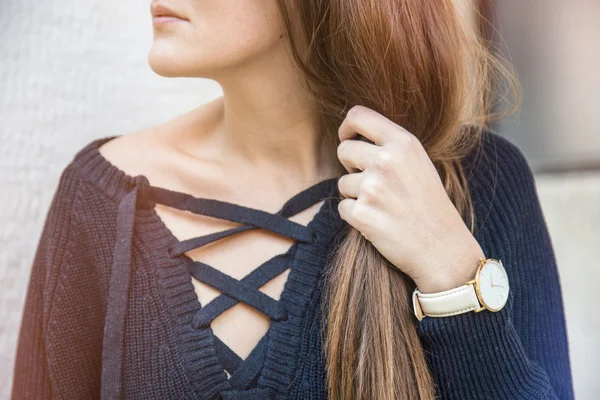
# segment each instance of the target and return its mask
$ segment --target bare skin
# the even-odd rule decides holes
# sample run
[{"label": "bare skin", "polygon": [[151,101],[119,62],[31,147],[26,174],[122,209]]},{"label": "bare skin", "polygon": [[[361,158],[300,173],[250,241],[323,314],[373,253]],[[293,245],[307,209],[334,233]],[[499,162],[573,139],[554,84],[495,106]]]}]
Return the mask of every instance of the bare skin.
[{"label": "bare skin", "polygon": [[[339,167],[334,148],[327,151],[316,144],[320,133],[316,130],[315,102],[300,85],[297,73],[287,53],[287,38],[283,36],[275,1],[256,0],[241,2],[230,0],[212,1],[210,5],[190,0],[152,3],[154,14],[165,14],[163,6],[182,19],[166,23],[154,23],[154,43],[149,54],[149,64],[158,75],[211,78],[223,87],[223,95],[158,126],[143,131],[126,134],[103,145],[99,152],[111,163],[128,174],[147,176],[151,185],[187,193],[199,197],[213,198],[275,213],[292,195],[322,180],[339,176]],[[293,240],[262,229],[253,229],[185,253],[193,259],[202,261],[237,279],[242,278],[266,260],[285,251],[293,244]],[[269,318],[245,304],[238,304],[214,320],[212,326],[214,333],[244,359],[269,328]],[[154,210],[179,241],[234,227],[237,223],[180,211],[158,204]],[[261,288],[263,292],[276,299],[281,295],[289,270]],[[192,278],[199,301],[203,306],[218,295],[218,291]],[[307,225],[321,206],[321,202],[289,219]]]}]

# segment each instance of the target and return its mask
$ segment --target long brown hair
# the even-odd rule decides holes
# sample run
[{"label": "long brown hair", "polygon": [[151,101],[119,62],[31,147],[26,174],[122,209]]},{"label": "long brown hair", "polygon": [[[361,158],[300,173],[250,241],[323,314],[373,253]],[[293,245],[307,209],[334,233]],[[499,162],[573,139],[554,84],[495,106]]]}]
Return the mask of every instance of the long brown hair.
[{"label": "long brown hair", "polygon": [[[447,193],[472,233],[475,219],[461,160],[478,145],[487,122],[512,114],[521,103],[521,89],[516,75],[507,60],[495,54],[477,32],[465,10],[458,7],[458,0],[279,0],[285,28],[291,43],[291,51],[308,87],[318,100],[323,129],[324,148],[333,149],[338,145],[337,130],[348,109],[357,104],[371,108],[407,129],[419,139],[439,173]],[[329,397],[333,399],[433,399],[436,394],[435,381],[430,372],[416,329],[417,320],[412,313],[410,297],[415,284],[410,278],[388,262],[357,230],[350,227],[333,251],[325,280],[324,298],[326,371]],[[504,92],[511,95],[513,107],[500,113],[496,106],[505,98]]]}]

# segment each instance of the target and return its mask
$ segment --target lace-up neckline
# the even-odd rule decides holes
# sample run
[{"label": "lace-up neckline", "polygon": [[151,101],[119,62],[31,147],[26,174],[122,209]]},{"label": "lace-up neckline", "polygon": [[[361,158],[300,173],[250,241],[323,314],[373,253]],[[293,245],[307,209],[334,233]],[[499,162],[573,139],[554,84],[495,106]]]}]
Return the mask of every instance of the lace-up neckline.
[{"label": "lace-up neckline", "polygon": [[[136,241],[154,259],[158,288],[171,312],[185,371],[194,390],[203,398],[242,399],[274,399],[283,396],[292,379],[300,337],[299,333],[310,294],[317,284],[328,250],[330,240],[341,224],[334,201],[338,199],[336,178],[324,180],[291,197],[276,214],[215,199],[199,198],[183,193],[152,186],[144,175],[129,176],[105,159],[97,149],[116,135],[95,141],[76,157],[87,163],[91,182],[102,186],[117,203],[117,235],[113,255],[103,349],[102,382],[121,382],[122,360],[128,287],[130,278],[133,253]],[[296,240],[285,253],[275,256],[263,263],[239,281],[205,263],[192,259],[184,253],[242,231],[261,228]],[[213,333],[210,324],[217,316],[239,303],[247,304],[270,318],[270,327],[244,361]],[[240,223],[242,226],[181,241],[176,238],[154,210],[156,204]],[[290,272],[278,301],[257,289],[289,268]],[[191,276],[220,291],[218,296],[202,307],[192,284]],[[321,201],[325,201],[307,226],[287,219]],[[102,398],[118,398],[122,395],[120,385],[110,387],[103,385]],[[135,236],[138,231],[145,234]]]},{"label": "lace-up neckline", "polygon": [[[292,197],[279,211],[273,214],[264,211],[214,199],[198,198],[189,195],[160,188],[151,187],[151,198],[157,203],[178,209],[244,224],[238,227],[189,239],[175,244],[174,248],[167,249],[171,255],[176,257],[183,256],[185,252],[208,244],[237,233],[251,229],[262,228],[296,240],[294,244],[284,253],[271,258],[256,268],[242,279],[238,280],[205,263],[193,260],[187,256],[183,258],[192,276],[198,280],[220,291],[220,295],[198,310],[194,316],[192,323],[194,329],[209,328],[212,321],[240,301],[263,313],[273,321],[286,321],[288,314],[281,302],[273,299],[258,289],[288,269],[296,254],[299,242],[312,243],[315,239],[315,234],[311,228],[289,220],[288,219],[320,201],[332,192],[337,179],[330,179],[318,183]],[[231,375],[229,382],[233,389],[246,390],[258,376],[263,365],[268,335],[268,330],[245,360],[240,357],[215,335],[213,337],[220,362]]]}]

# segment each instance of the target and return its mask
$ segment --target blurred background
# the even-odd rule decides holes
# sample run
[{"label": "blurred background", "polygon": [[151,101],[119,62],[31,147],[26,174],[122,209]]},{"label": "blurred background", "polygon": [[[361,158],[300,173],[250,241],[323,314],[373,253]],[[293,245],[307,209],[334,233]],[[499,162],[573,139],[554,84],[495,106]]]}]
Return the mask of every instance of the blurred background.
[{"label": "blurred background", "polygon": [[[0,398],[9,398],[18,331],[33,256],[45,216],[62,170],[78,150],[93,139],[116,134],[125,134],[158,124],[221,94],[219,86],[213,81],[203,79],[163,78],[154,74],[147,65],[146,58],[152,36],[148,0],[90,0],[83,2],[60,0],[0,0],[0,199],[0,242]],[[600,314],[599,301],[600,265],[595,251],[600,245],[600,112],[598,96],[600,92],[600,0],[456,0],[478,12],[494,26],[484,25],[482,32],[515,66],[524,88],[524,101],[518,113],[491,127],[512,141],[525,153],[536,176],[537,188],[556,254],[564,296],[575,390],[578,399],[600,399]]]}]

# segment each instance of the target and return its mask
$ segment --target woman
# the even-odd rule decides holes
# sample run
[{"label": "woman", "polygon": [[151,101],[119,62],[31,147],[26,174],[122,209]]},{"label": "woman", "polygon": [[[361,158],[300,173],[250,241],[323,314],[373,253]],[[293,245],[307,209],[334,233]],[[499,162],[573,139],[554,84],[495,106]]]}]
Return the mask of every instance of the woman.
[{"label": "woman", "polygon": [[555,258],[529,166],[518,148],[485,127],[493,117],[496,84],[503,79],[519,94],[512,74],[474,35],[451,1],[210,1],[152,2],[154,42],[148,58],[152,70],[165,77],[207,77],[220,83],[225,95],[150,130],[95,140],[80,150],[63,172],[38,245],[26,301],[14,377],[13,398],[273,399],[277,398],[406,399],[567,399],[573,396],[563,305]]}]

